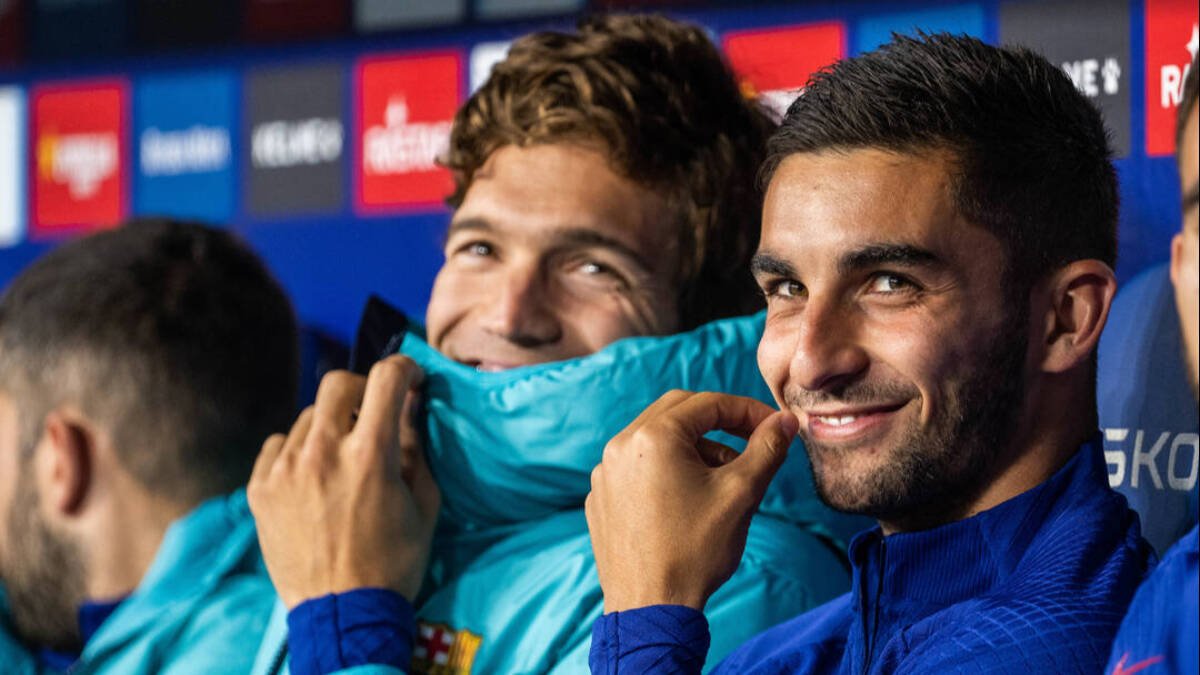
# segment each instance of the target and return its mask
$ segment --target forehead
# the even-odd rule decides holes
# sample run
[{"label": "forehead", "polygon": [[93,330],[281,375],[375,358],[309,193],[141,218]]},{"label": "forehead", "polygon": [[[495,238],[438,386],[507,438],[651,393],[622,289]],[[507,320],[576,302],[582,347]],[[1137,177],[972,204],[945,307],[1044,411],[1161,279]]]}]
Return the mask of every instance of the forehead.
[{"label": "forehead", "polygon": [[836,257],[839,253],[877,244],[909,245],[933,252],[948,262],[963,261],[986,252],[999,254],[999,241],[988,232],[963,220],[954,204],[952,177],[955,166],[950,152],[934,151],[912,154],[873,149],[856,149],[795,154],[782,161],[771,179],[764,205],[762,247],[792,257]]},{"label": "forehead", "polygon": [[475,175],[454,218],[456,223],[472,220],[484,222],[501,234],[534,239],[552,237],[558,231],[585,229],[595,230],[641,250],[651,250],[668,237],[670,228],[665,199],[613,171],[603,153],[596,148],[575,144],[550,144],[525,147],[505,146],[493,152]]}]

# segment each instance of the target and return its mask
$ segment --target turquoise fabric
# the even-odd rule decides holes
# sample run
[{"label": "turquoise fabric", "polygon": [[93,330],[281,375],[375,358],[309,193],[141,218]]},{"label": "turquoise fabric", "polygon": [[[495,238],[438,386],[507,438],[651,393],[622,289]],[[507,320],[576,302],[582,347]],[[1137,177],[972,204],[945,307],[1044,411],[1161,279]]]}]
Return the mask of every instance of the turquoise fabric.
[{"label": "turquoise fabric", "polygon": [[[231,495],[210,499],[176,522],[168,530],[154,561],[140,584],[94,634],[70,674],[139,675],[190,675],[249,672],[276,598],[262,563],[253,521],[242,490]],[[29,675],[53,672],[40,668],[33,656],[12,638],[6,602],[0,610],[0,661],[6,674]]]},{"label": "turquoise fabric", "polygon": [[[406,335],[399,349],[424,368],[428,456],[442,493],[443,508],[425,591],[416,604],[423,629],[454,632],[456,640],[479,640],[473,658],[462,661],[475,673],[586,673],[592,621],[601,613],[603,603],[582,507],[590,486],[590,472],[600,460],[605,443],[670,388],[731,392],[774,402],[757,369],[756,351],[763,324],[761,315],[711,323],[692,332],[669,337],[625,339],[584,358],[485,374],[445,358],[414,333]],[[745,556],[735,576],[711,600],[705,613],[720,630],[712,648],[713,663],[748,637],[848,590],[848,574],[839,553],[845,540],[865,522],[831,513],[814,496],[805,453],[797,442],[751,526]],[[286,639],[281,610],[262,648],[256,673],[268,673]],[[414,672],[425,672],[419,638]],[[395,673],[394,668],[359,669],[355,673]],[[741,441],[718,433],[720,439],[740,449]]]}]

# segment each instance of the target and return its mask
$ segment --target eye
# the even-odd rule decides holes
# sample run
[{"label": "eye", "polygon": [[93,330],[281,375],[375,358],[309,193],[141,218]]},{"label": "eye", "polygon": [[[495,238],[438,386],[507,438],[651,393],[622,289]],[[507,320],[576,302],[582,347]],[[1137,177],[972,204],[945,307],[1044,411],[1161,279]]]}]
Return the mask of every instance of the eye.
[{"label": "eye", "polygon": [[578,266],[578,271],[586,275],[596,276],[597,275],[616,275],[615,270],[607,265],[596,261],[585,261]]},{"label": "eye", "polygon": [[804,292],[804,286],[800,283],[793,280],[782,279],[768,282],[763,288],[764,294],[768,300],[775,298],[799,298]]},{"label": "eye", "polygon": [[455,252],[475,257],[488,257],[494,255],[494,249],[492,245],[486,242],[480,241],[471,241],[459,247]]},{"label": "eye", "polygon": [[888,273],[881,273],[873,276],[869,284],[869,291],[874,293],[887,294],[893,294],[911,292],[917,290],[916,285],[905,277],[896,274]]}]

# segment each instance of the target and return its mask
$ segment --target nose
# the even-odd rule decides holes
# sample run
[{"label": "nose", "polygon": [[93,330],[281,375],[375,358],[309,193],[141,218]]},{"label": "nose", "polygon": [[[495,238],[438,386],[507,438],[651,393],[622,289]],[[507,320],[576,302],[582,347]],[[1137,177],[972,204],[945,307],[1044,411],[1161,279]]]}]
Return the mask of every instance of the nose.
[{"label": "nose", "polygon": [[855,309],[836,302],[822,302],[810,299],[794,323],[794,344],[789,365],[789,379],[792,384],[808,391],[826,391],[839,388],[856,380],[867,370],[870,361],[868,353],[860,342]]},{"label": "nose", "polygon": [[562,325],[558,318],[558,308],[555,301],[555,295],[548,280],[536,264],[512,265],[497,279],[490,296],[490,307],[485,309],[483,329],[521,347],[536,347],[556,342],[562,337]]}]

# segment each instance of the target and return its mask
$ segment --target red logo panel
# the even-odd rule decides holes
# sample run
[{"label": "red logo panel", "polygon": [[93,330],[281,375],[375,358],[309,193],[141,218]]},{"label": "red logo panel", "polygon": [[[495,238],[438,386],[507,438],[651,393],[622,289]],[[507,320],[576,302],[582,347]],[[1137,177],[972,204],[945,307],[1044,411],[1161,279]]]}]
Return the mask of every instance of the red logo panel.
[{"label": "red logo panel", "polygon": [[1198,9],[1195,0],[1147,0],[1145,21],[1146,43],[1146,91],[1147,155],[1172,155],[1175,150],[1175,131],[1177,108],[1181,97],[1185,76],[1192,60],[1196,57],[1198,42]]},{"label": "red logo panel", "polygon": [[842,22],[825,22],[778,29],[742,31],[730,33],[724,37],[723,46],[732,67],[739,79],[743,93],[749,97],[760,97],[767,106],[782,115],[813,72],[844,57],[846,53],[846,31]]},{"label": "red logo panel", "polygon": [[35,87],[32,94],[32,172],[33,202],[32,235],[37,239],[116,225],[124,218],[127,209],[125,200],[128,169],[126,118],[128,107],[127,84],[119,79],[84,83]]},{"label": "red logo panel", "polygon": [[453,185],[451,174],[435,162],[448,148],[451,123],[462,96],[463,60],[461,53],[448,51],[396,57],[375,57],[362,60],[356,65],[355,82],[356,87],[355,204],[359,212],[373,212],[438,205],[451,192]]}]

